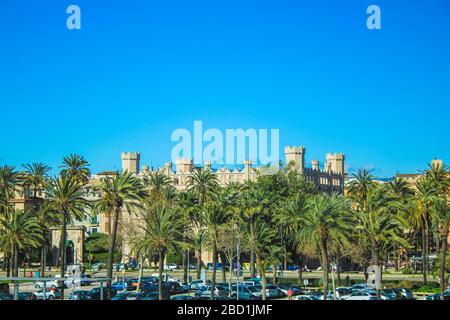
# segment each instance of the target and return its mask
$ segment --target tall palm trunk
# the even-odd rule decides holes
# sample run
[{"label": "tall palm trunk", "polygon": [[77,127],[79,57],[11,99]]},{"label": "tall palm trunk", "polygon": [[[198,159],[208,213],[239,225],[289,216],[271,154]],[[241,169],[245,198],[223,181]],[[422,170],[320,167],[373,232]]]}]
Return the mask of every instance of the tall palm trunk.
[{"label": "tall palm trunk", "polygon": [[163,294],[163,281],[162,276],[163,272],[165,255],[163,251],[159,251],[159,256],[158,275],[159,275],[158,280],[158,284],[159,300],[163,300],[164,299]]},{"label": "tall palm trunk", "polygon": [[440,281],[441,293],[443,293],[447,288],[447,282],[445,278],[446,262],[446,257],[448,242],[448,227],[444,228],[441,233],[442,237],[441,254],[440,276]]},{"label": "tall palm trunk", "polygon": [[423,282],[426,286],[427,282],[427,270],[426,255],[427,257],[426,248],[426,242],[425,231],[423,227],[422,229],[421,235],[422,247],[422,266]]},{"label": "tall palm trunk", "polygon": [[108,257],[107,278],[107,299],[108,301],[111,297],[111,282],[113,275],[113,271],[114,251],[116,243],[118,224],[120,209],[120,207],[116,207],[114,211],[113,224],[113,229],[110,238],[110,244],[108,252]]},{"label": "tall palm trunk", "polygon": [[261,289],[262,295],[262,300],[266,300],[266,298],[267,288],[266,290],[267,284],[266,277],[264,268],[263,267],[261,258],[257,253],[256,255],[256,259],[257,263],[261,276],[261,281],[262,291]]},{"label": "tall palm trunk", "polygon": [[15,257],[14,246],[12,246],[11,251],[10,259],[11,271],[11,276],[15,277]]},{"label": "tall palm trunk", "polygon": [[[372,243],[372,257],[374,265],[378,266],[381,274],[382,270],[382,269],[380,265],[380,249],[378,245],[379,244],[374,243],[373,245]],[[381,295],[380,288],[376,288],[377,293],[377,297],[380,301]]]},{"label": "tall palm trunk", "polygon": [[14,272],[13,276],[16,277],[18,277],[19,273],[19,250],[17,245],[15,243],[14,248]]},{"label": "tall palm trunk", "polygon": [[8,254],[6,257],[7,264],[6,267],[6,276],[9,277],[10,277],[11,273],[11,257],[9,253]]},{"label": "tall palm trunk", "polygon": [[301,286],[303,283],[303,260],[300,254],[299,257],[299,264],[298,277],[299,285]]},{"label": "tall palm trunk", "polygon": [[217,258],[217,247],[216,240],[213,240],[213,253],[212,251],[213,257],[212,276],[211,282],[210,299],[210,300],[214,300],[215,293],[216,277]]},{"label": "tall palm trunk", "polygon": [[45,272],[46,258],[46,245],[43,245],[41,248],[40,266],[40,276],[43,277],[45,276]]},{"label": "tall palm trunk", "polygon": [[[220,255],[221,262],[222,266],[222,282],[225,283],[226,283],[226,276],[225,263],[226,259],[224,254],[223,253],[222,251],[219,255]],[[231,266],[230,267],[231,269]]]},{"label": "tall palm trunk", "polygon": [[321,258],[323,273],[323,280],[324,296],[324,300],[327,300],[328,292],[328,257],[327,244],[327,240],[323,238],[320,242]]},{"label": "tall palm trunk", "polygon": [[66,252],[66,240],[67,234],[66,236],[67,231],[66,230],[67,216],[67,212],[63,212],[63,218],[61,230],[61,242],[60,269],[60,278],[61,276],[60,284],[62,300],[64,300],[64,280],[65,272]]},{"label": "tall palm trunk", "polygon": [[[256,277],[255,266],[255,249],[254,244],[251,245],[250,258],[250,274],[252,278],[254,278]],[[253,239],[254,239],[254,223],[253,218],[250,223],[250,233]]]},{"label": "tall palm trunk", "polygon": [[187,283],[188,282],[187,261],[187,250],[182,250],[182,259],[183,277],[183,283]]},{"label": "tall palm trunk", "polygon": [[197,249],[197,270],[196,274],[198,280],[199,279],[201,278],[201,273],[202,261],[201,259],[202,251],[201,247]]}]

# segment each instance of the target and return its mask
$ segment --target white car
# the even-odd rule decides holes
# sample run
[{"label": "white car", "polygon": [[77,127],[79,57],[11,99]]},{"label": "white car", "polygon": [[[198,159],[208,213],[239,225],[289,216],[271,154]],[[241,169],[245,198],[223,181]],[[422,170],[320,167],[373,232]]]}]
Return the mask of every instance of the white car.
[{"label": "white car", "polygon": [[352,295],[342,297],[342,300],[377,300],[377,296],[376,292],[372,291],[356,291],[351,294]]},{"label": "white car", "polygon": [[295,297],[294,300],[310,301],[316,300],[310,296],[306,295],[299,295]]},{"label": "white car", "polygon": [[170,271],[174,271],[178,269],[178,268],[177,264],[171,263],[169,263],[169,264],[165,266],[165,270]]},{"label": "white car", "polygon": [[[58,299],[61,297],[55,293],[54,290],[48,289],[47,288],[45,295],[45,299],[50,300]],[[42,289],[34,293],[39,301],[44,299],[44,290]]]}]

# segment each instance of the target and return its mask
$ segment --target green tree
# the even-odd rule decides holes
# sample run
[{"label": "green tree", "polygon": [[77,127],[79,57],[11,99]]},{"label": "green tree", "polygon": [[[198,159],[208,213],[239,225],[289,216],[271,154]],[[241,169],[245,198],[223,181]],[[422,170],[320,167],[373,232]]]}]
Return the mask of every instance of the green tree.
[{"label": "green tree", "polygon": [[301,219],[302,227],[298,234],[299,240],[304,243],[308,242],[318,247],[321,255],[321,262],[323,273],[324,295],[324,299],[327,299],[328,287],[328,277],[329,263],[328,248],[329,242],[338,239],[347,238],[351,229],[351,221],[348,214],[349,209],[345,201],[342,196],[318,194],[312,197],[308,202],[306,213]]},{"label": "green tree", "polygon": [[184,245],[185,244],[182,240],[184,225],[184,220],[177,208],[169,207],[163,203],[160,202],[146,208],[143,212],[144,223],[141,227],[144,232],[144,236],[139,247],[145,252],[153,251],[157,253],[158,257],[159,269],[158,273],[159,275],[159,299],[163,300],[163,283],[162,276],[165,258],[168,252]]},{"label": "green tree", "polygon": [[13,276],[18,277],[19,273],[19,261],[18,259],[19,251],[27,249],[31,247],[37,248],[43,239],[42,233],[39,224],[38,224],[33,212],[20,210],[9,210],[0,222],[0,242],[10,248],[13,256]]},{"label": "green tree", "polygon": [[211,294],[210,298],[214,301],[214,294],[215,290],[217,265],[219,229],[226,223],[228,222],[229,214],[227,210],[227,204],[225,199],[222,199],[226,196],[222,193],[213,201],[206,204],[204,214],[204,222],[206,229],[207,234],[212,248],[213,264],[212,269]]},{"label": "green tree", "polygon": [[133,174],[127,171],[121,173],[117,173],[112,177],[103,178],[98,190],[102,196],[95,203],[95,213],[113,212],[113,221],[108,254],[107,276],[108,280],[107,285],[108,298],[110,298],[111,281],[113,274],[114,248],[116,247],[117,232],[119,217],[123,209],[127,210],[128,212],[132,213],[137,209],[142,208],[142,204],[148,195],[145,191],[143,185],[140,180],[132,175]]},{"label": "green tree", "polygon": [[19,182],[20,176],[18,172],[16,171],[14,166],[4,165],[0,167],[0,210],[1,208],[0,215],[6,216],[7,212],[10,207],[11,200],[15,198],[15,193],[19,191]]},{"label": "green tree", "polygon": [[440,260],[439,273],[441,292],[442,294],[447,288],[448,278],[446,275],[446,268],[448,240],[450,224],[450,206],[448,202],[447,198],[440,198],[435,201],[433,205],[436,218],[438,222],[439,236],[439,241],[441,242],[440,251]]},{"label": "green tree", "polygon": [[90,173],[89,164],[82,155],[75,154],[71,154],[63,159],[63,165],[59,167],[62,168],[61,173],[62,175],[66,175],[76,180],[81,184],[85,184],[89,181]]},{"label": "green tree", "polygon": [[[62,174],[57,178],[51,180],[46,192],[48,204],[51,210],[57,211],[60,216],[61,226],[60,257],[60,275],[63,280],[65,274],[66,244],[67,235],[66,228],[68,224],[75,220],[82,221],[85,217],[85,210],[89,208],[91,204],[84,196],[84,192],[79,182],[66,175]],[[62,286],[62,293],[64,293],[64,289]]]},{"label": "green tree", "polygon": [[269,225],[261,219],[256,219],[254,222],[252,233],[248,227],[246,234],[249,244],[254,250],[256,259],[256,264],[261,276],[262,294],[262,299],[266,301],[266,288],[267,284],[266,275],[266,270],[269,265],[270,260],[265,260],[268,254],[268,250],[270,246],[274,245],[276,237],[276,231]]}]

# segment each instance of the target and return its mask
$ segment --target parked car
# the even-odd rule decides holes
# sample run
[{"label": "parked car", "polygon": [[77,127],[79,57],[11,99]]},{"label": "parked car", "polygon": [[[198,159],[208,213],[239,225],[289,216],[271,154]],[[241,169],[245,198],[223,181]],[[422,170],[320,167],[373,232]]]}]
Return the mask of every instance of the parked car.
[{"label": "parked car", "polygon": [[[159,300],[159,293],[157,289],[155,290],[157,291],[143,292],[143,296],[139,299],[142,300]],[[163,287],[162,295],[163,300],[170,300],[170,295],[169,291],[167,287]]]},{"label": "parked car", "polygon": [[123,291],[118,293],[112,297],[111,298],[112,301],[123,300],[127,300],[127,296],[129,292]]},{"label": "parked car", "polygon": [[350,295],[352,291],[350,288],[346,287],[338,287],[337,289],[336,287],[336,292],[338,293],[340,298],[342,298],[342,297]]},{"label": "parked car", "polygon": [[310,295],[299,295],[295,297],[294,300],[311,301],[316,300],[320,300],[314,296]]},{"label": "parked car", "polygon": [[350,292],[359,291],[357,292],[361,291],[371,289],[368,284],[364,283],[358,283],[360,284],[355,284],[348,288],[352,291]]},{"label": "parked car", "polygon": [[206,281],[202,280],[194,280],[189,284],[192,291],[193,290],[197,290],[204,286],[205,286],[211,283],[211,281],[207,280]]},{"label": "parked car", "polygon": [[[62,294],[61,290],[57,289],[55,289],[47,288],[45,292],[45,299],[51,300],[60,299],[61,299],[62,295]],[[44,298],[44,291],[45,290],[41,289],[34,293],[37,296],[38,300],[43,300]]]},{"label": "parked car", "polygon": [[[100,300],[101,296],[101,288],[99,287],[97,287],[92,289],[91,288],[90,293],[93,301],[94,300]],[[113,287],[111,287],[111,295],[112,297],[116,295],[117,295],[117,290]],[[105,299],[107,292],[107,288],[105,287],[103,289],[103,293]]]},{"label": "parked car", "polygon": [[[275,298],[284,297],[285,296],[283,292],[275,285],[268,284],[267,286],[266,284],[266,298],[271,299],[271,298]],[[260,285],[255,285],[254,287],[258,289],[260,291],[262,291],[262,286]]]},{"label": "parked car", "polygon": [[80,280],[80,285],[83,286],[91,285],[91,284],[96,281],[92,279],[91,275],[88,275],[82,274]]},{"label": "parked car", "polygon": [[349,296],[345,296],[341,299],[344,300],[378,300],[376,293],[375,291],[375,295],[373,291],[372,291],[355,291]]},{"label": "parked car", "polygon": [[426,297],[426,300],[450,300],[450,292],[447,291],[442,294],[433,294]]},{"label": "parked car", "polygon": [[119,280],[115,282],[110,286],[114,288],[118,291],[131,291],[135,289],[130,281],[128,281]]},{"label": "parked car", "polygon": [[[47,289],[50,288],[57,288],[60,286],[59,281],[60,280],[53,280],[51,281],[46,281],[45,286]],[[43,289],[44,287],[44,282],[42,281],[37,281],[36,283],[35,281],[34,287],[38,289]],[[67,288],[67,281],[64,281],[64,287]]]},{"label": "parked car", "polygon": [[170,263],[165,266],[164,267],[165,270],[168,271],[174,271],[178,269],[178,268],[177,264],[173,263]]},{"label": "parked car", "polygon": [[96,263],[92,264],[91,269],[95,271],[100,271],[100,270],[105,268],[106,266],[106,264],[104,263],[98,262],[100,263]]},{"label": "parked car", "polygon": [[413,300],[414,298],[413,292],[409,289],[403,288],[395,288],[394,290],[398,292],[400,295],[400,300]]},{"label": "parked car", "polygon": [[171,297],[171,300],[178,300],[176,301],[185,300],[194,300],[194,297],[187,295],[179,295]]},{"label": "parked car", "polygon": [[[200,288],[195,292],[195,296],[198,297],[210,297],[212,288],[211,287],[210,285],[207,285]],[[226,292],[224,288],[220,286],[216,286],[214,290],[214,296],[221,296],[225,295],[225,291]]]},{"label": "parked car", "polygon": [[0,300],[13,300],[13,298],[14,298],[12,294],[6,293],[0,293]]},{"label": "parked car", "polygon": [[76,290],[72,292],[69,297],[69,300],[92,300],[91,291],[85,290]]},{"label": "parked car", "polygon": [[233,285],[231,291],[231,297],[234,298],[239,298],[239,300],[260,300],[262,295],[260,290],[253,286],[239,285],[239,289],[237,285]]},{"label": "parked car", "polygon": [[19,292],[18,295],[18,300],[36,300],[39,298],[32,292]]}]

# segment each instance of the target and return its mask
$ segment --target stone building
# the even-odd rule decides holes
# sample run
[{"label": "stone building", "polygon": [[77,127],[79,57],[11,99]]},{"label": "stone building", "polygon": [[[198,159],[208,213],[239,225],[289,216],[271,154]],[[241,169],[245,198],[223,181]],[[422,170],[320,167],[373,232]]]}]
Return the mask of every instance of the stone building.
[{"label": "stone building", "polygon": [[[324,168],[320,169],[319,164],[319,160],[312,160],[312,167],[305,167],[305,157],[306,149],[302,146],[288,146],[284,148],[286,164],[292,164],[294,169],[307,180],[312,182],[316,185],[324,192],[334,192],[343,193],[345,181],[345,156],[341,153],[326,153]],[[122,170],[131,172],[140,178],[157,171],[162,173],[171,179],[173,186],[178,190],[183,190],[187,188],[190,176],[193,174],[195,168],[192,159],[179,159],[175,161],[175,170],[171,162],[166,162],[164,166],[159,168],[153,168],[146,165],[140,166],[140,161],[141,155],[137,152],[125,152],[121,154],[122,164]],[[203,168],[210,170],[215,174],[220,185],[225,185],[230,182],[235,182],[242,183],[255,180],[259,174],[264,174],[262,167],[253,167],[251,161],[245,161],[242,169],[235,168],[231,169],[225,166],[215,169],[212,167],[210,162],[205,162]],[[131,251],[130,246],[127,240],[127,230],[131,230],[134,235],[140,222],[136,215],[123,212],[120,221],[119,231],[122,235],[122,259],[125,263],[131,256]],[[211,260],[211,254],[205,251],[202,260],[206,262]],[[109,213],[101,215],[100,220],[111,221]],[[107,229],[101,231],[109,234],[110,227]]]}]

